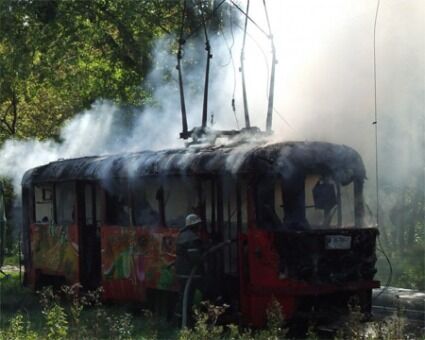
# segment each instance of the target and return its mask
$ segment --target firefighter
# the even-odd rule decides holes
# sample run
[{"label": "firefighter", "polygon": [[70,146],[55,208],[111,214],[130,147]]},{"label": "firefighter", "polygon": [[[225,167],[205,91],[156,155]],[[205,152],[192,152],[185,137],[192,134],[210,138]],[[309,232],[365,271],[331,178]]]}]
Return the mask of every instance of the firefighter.
[{"label": "firefighter", "polygon": [[200,229],[202,221],[198,215],[194,214],[190,214],[186,217],[185,226],[180,232],[176,242],[176,260],[175,264],[176,274],[179,280],[180,288],[180,301],[177,313],[180,315],[183,307],[183,297],[186,284],[194,267],[198,267],[193,274],[188,294],[186,310],[189,315],[192,308],[194,295],[196,290],[201,290],[203,275],[204,273],[201,261],[203,250],[203,243],[200,237]]}]

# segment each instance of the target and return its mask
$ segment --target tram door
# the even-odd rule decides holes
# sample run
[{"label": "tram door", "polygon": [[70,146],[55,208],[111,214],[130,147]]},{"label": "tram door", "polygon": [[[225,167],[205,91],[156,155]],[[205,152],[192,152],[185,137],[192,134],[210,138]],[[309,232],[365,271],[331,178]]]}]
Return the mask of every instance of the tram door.
[{"label": "tram door", "polygon": [[237,245],[236,240],[242,224],[242,208],[247,208],[241,204],[241,191],[239,185],[231,178],[216,178],[216,179],[203,182],[201,203],[205,208],[202,218],[207,222],[206,227],[210,238],[216,245],[226,240],[231,242],[215,252],[208,257],[206,275],[212,276],[206,280],[214,283],[209,294],[226,295],[231,299],[238,296],[238,284]]},{"label": "tram door", "polygon": [[91,290],[95,289],[100,285],[101,275],[100,231],[99,214],[99,194],[95,183],[78,183],[77,189],[78,195],[78,201],[80,241],[79,253],[80,255],[80,282],[84,289]]}]

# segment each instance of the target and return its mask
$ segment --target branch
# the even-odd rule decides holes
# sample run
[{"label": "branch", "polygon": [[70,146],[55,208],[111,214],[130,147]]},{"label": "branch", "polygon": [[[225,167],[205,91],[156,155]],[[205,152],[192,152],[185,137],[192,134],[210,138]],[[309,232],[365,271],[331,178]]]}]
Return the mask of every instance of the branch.
[{"label": "branch", "polygon": [[[18,99],[15,92],[13,90],[12,95],[11,103],[4,112],[2,117],[0,119],[0,124],[1,122],[0,128],[7,133],[11,135],[15,135],[16,133],[16,128],[18,117],[18,109],[17,107],[18,103]],[[7,119],[7,118],[10,113],[11,111],[12,113],[12,121],[10,124]]]},{"label": "branch", "polygon": [[122,21],[104,5],[96,5],[99,11],[102,18],[111,23],[115,26],[123,43],[122,45],[118,44],[110,35],[106,33],[110,41],[113,42],[114,47],[120,51],[119,55],[121,59],[124,62],[128,64],[131,59],[131,64],[136,70],[139,74],[143,75],[145,67],[144,63],[144,59],[141,54],[138,44],[132,33]]},{"label": "branch", "polygon": [[5,126],[1,126],[0,124],[0,128],[7,133],[13,135],[13,131],[12,126],[9,125],[6,118],[9,112],[12,108],[13,104],[11,103],[8,107],[3,114],[3,117],[0,118],[0,123],[4,125]]}]

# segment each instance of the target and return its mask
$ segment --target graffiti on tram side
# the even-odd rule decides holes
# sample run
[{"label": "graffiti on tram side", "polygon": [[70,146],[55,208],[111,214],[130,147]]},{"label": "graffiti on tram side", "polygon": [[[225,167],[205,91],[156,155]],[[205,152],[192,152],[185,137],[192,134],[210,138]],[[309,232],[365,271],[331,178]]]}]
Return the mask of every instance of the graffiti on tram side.
[{"label": "graffiti on tram side", "polygon": [[31,255],[34,268],[46,274],[51,274],[64,276],[71,282],[78,282],[79,251],[78,242],[78,230],[76,225],[63,226],[51,224],[35,224],[31,226]]},{"label": "graffiti on tram side", "polygon": [[151,232],[143,228],[113,227],[106,227],[102,229],[102,272],[104,281],[113,280],[127,280],[131,282],[135,285],[141,285],[147,288],[154,288],[168,290],[175,290],[177,286],[174,269],[175,251],[175,232]]}]

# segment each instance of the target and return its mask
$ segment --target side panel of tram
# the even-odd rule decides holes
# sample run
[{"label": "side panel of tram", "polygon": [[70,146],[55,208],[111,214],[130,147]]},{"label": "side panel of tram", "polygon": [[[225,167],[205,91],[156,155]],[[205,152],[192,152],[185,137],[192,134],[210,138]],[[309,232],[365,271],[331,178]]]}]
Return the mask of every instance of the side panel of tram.
[{"label": "side panel of tram", "polygon": [[[212,240],[237,239],[237,228],[247,228],[246,216],[242,217],[241,211],[247,211],[246,205],[241,209],[242,202],[241,193],[237,194],[235,182],[230,185],[211,179],[168,178],[161,180],[153,177],[130,183],[126,180],[116,180],[103,183],[78,181],[34,184],[31,190],[24,191],[24,210],[29,232],[27,236],[27,282],[34,287],[43,284],[81,283],[84,288],[91,289],[102,286],[104,299],[120,301],[145,301],[150,290],[177,292],[179,288],[174,269],[176,237],[179,229],[183,227],[186,215],[190,213],[197,213],[202,217],[205,242]],[[220,278],[219,286],[224,286],[224,275],[232,277],[232,288],[237,284],[237,255],[236,242],[225,249],[223,254],[214,255],[208,264],[211,277]]]},{"label": "side panel of tram", "polygon": [[35,184],[24,192],[24,210],[29,227],[27,259],[27,281],[33,285],[58,281],[72,283],[80,282],[87,290],[102,286],[104,290],[104,298],[119,301],[143,301],[160,293],[176,293],[179,289],[174,270],[175,243],[179,228],[183,228],[185,216],[190,213],[198,213],[203,221],[204,240],[207,247],[230,239],[232,243],[209,257],[205,262],[208,297],[222,297],[235,315],[241,314],[244,323],[256,326],[264,325],[268,305],[273,297],[279,301],[287,318],[313,313],[317,316],[322,309],[326,315],[334,307],[345,307],[352,297],[356,297],[366,312],[370,310],[371,289],[379,286],[379,282],[373,280],[376,259],[375,250],[376,229],[363,228],[362,181],[341,184],[328,179],[326,184],[321,176],[303,176],[286,181],[276,175],[236,181],[232,178],[158,177],[152,176],[133,181],[116,179],[105,182],[72,182]]}]

